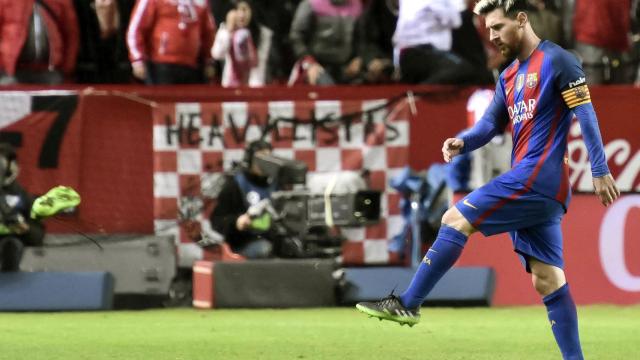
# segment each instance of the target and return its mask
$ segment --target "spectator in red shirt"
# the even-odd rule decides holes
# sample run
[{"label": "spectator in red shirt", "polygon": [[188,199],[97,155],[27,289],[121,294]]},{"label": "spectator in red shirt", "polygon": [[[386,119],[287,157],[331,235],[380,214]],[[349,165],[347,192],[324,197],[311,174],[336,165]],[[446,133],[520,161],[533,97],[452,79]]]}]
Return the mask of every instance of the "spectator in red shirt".
[{"label": "spectator in red shirt", "polygon": [[77,19],[71,0],[0,0],[0,84],[25,83],[33,83],[56,84],[63,82],[64,76],[72,73],[75,67],[79,44]]},{"label": "spectator in red shirt", "polygon": [[576,0],[573,24],[576,51],[582,59],[587,82],[592,84],[607,83],[632,83],[634,79],[633,68],[630,59],[630,53],[631,0]]},{"label": "spectator in red shirt", "polygon": [[212,75],[209,71],[211,64],[211,58],[210,51],[215,33],[215,27],[207,0],[176,0],[172,1],[156,0],[138,0],[131,15],[127,36],[127,43],[134,76],[148,84],[171,84],[204,83],[206,78]]}]

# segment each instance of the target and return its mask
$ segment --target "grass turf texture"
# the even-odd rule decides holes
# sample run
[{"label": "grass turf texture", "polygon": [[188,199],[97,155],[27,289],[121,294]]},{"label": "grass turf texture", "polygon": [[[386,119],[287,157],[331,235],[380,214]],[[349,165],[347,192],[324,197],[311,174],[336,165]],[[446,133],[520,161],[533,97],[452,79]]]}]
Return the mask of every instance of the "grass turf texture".
[{"label": "grass turf texture", "polygon": [[[89,359],[93,360],[108,359],[348,359],[560,359],[543,307],[474,308],[468,309],[422,308],[422,322],[413,328],[400,326],[396,323],[371,319],[352,308],[303,309],[297,310],[214,310],[172,309],[130,312],[126,311],[79,313],[0,313],[0,359]],[[585,306],[579,308],[581,338],[586,357],[592,359],[631,359],[640,356],[640,307]]]}]

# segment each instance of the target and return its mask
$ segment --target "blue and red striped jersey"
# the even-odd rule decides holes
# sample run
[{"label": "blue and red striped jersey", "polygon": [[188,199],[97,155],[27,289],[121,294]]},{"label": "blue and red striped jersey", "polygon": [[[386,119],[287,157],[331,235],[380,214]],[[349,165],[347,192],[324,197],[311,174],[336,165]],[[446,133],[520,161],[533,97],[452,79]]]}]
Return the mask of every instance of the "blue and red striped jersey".
[{"label": "blue and red striped jersey", "polygon": [[[570,188],[566,158],[567,139],[574,108],[581,105],[591,106],[591,100],[584,73],[576,57],[559,46],[549,41],[541,41],[539,45],[525,61],[516,60],[500,75],[492,103],[485,114],[485,119],[491,121],[501,130],[510,125],[513,138],[512,169],[503,176],[567,205],[570,197]],[[595,142],[594,151],[590,155],[594,173],[608,173],[599,131]]]}]

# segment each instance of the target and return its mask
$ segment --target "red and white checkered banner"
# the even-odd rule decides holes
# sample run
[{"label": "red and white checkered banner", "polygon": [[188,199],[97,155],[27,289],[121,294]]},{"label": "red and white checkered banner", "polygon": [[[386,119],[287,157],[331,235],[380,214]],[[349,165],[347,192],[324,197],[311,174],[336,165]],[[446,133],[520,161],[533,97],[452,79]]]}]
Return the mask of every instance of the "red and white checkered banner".
[{"label": "red and white checkered banner", "polygon": [[154,109],[154,207],[155,229],[157,234],[174,234],[178,240],[182,260],[202,257],[201,250],[192,238],[201,231],[210,231],[209,214],[215,204],[216,184],[225,171],[230,169],[233,162],[242,160],[246,143],[262,137],[273,144],[275,155],[304,161],[308,166],[310,175],[316,173],[370,170],[370,188],[383,191],[381,221],[375,225],[357,228],[343,228],[342,232],[348,239],[343,248],[344,263],[354,264],[377,264],[389,262],[387,239],[401,230],[402,222],[398,207],[399,195],[388,187],[389,179],[409,163],[409,114],[405,99],[361,101],[305,101],[194,103],[164,103]]}]

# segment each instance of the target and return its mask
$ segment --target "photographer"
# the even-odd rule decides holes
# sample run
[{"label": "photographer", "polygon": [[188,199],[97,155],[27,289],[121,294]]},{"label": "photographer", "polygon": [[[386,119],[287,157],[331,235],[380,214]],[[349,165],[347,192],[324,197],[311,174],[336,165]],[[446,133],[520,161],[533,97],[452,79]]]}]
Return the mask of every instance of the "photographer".
[{"label": "photographer", "polygon": [[40,220],[31,218],[31,210],[34,199],[15,181],[19,171],[15,149],[7,144],[0,144],[0,268],[1,272],[18,271],[23,252],[24,246],[43,246],[44,228]]},{"label": "photographer", "polygon": [[250,259],[270,257],[273,253],[274,245],[274,239],[270,238],[267,231],[254,229],[252,225],[252,219],[247,211],[252,206],[258,204],[261,200],[270,198],[272,193],[275,189],[275,184],[269,182],[269,178],[263,173],[253,160],[257,154],[272,154],[272,145],[265,141],[257,140],[249,143],[246,148],[243,163],[236,171],[228,175],[218,197],[217,205],[212,212],[210,219],[213,229],[221,233],[232,250]]}]

